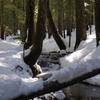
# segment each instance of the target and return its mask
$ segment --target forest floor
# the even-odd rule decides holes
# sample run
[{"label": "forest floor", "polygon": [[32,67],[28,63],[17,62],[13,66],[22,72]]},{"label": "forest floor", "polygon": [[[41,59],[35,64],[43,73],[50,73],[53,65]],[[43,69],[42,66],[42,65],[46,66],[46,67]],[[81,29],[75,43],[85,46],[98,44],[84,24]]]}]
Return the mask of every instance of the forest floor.
[{"label": "forest floor", "polygon": [[[88,37],[86,41],[82,41],[82,42],[76,51],[70,54],[69,50],[73,51],[72,48],[70,48],[66,51],[60,51],[52,38],[44,41],[43,50],[38,60],[38,65],[39,63],[42,68],[43,72],[47,72],[50,71],[52,72],[59,69],[64,68],[57,77],[58,81],[60,78],[60,81],[64,81],[63,77],[67,79],[68,78],[76,76],[86,72],[86,71],[90,71],[93,67],[99,68],[100,62],[100,47],[96,48],[96,41],[94,32],[93,30],[92,35],[88,35]],[[6,41],[4,41],[0,40],[0,100],[10,100],[10,99],[19,95],[23,93],[26,94],[30,92],[34,87],[34,90],[38,90],[38,89],[42,88],[42,80],[38,80],[38,78],[32,78],[32,74],[30,69],[28,65],[25,64],[22,57],[23,57],[23,46],[20,42],[20,41],[15,40],[11,37],[8,37]],[[83,97],[79,100],[100,100],[100,75],[96,75],[98,76],[89,79],[84,82],[87,82],[89,84],[76,84],[65,90],[61,90],[57,92],[48,94],[44,96],[37,98],[34,99],[37,100],[75,100],[75,96],[78,97]],[[67,77],[65,73],[69,71],[70,72],[69,74],[67,73],[68,76]],[[75,71],[77,72],[81,72],[79,73],[75,73]],[[36,84],[32,84],[35,83],[36,81]],[[74,98],[74,99],[72,98],[73,96]],[[55,78],[55,73],[54,76]],[[84,98],[86,99],[81,99]],[[37,85],[38,83],[38,87]],[[66,95],[67,93],[67,97]]]}]

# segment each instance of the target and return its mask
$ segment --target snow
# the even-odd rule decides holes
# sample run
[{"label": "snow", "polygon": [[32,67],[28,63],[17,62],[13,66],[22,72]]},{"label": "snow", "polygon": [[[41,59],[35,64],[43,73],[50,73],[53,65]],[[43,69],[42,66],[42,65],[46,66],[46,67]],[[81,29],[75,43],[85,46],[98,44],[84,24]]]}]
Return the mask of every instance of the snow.
[{"label": "snow", "polygon": [[[76,29],[73,29],[72,33],[71,31],[71,46],[69,48],[69,36],[67,36],[64,40],[64,41],[66,45],[67,51],[69,52],[73,52],[74,51],[74,47],[76,39]],[[68,31],[64,31],[66,32]],[[68,33],[66,33],[66,34],[67,34]]]},{"label": "snow", "polygon": [[43,50],[41,51],[46,52],[59,51],[59,48],[56,43],[54,39],[53,38],[52,36],[50,39],[48,39],[46,38],[43,42]]},{"label": "snow", "polygon": [[[49,81],[59,81],[57,82],[62,83],[67,82],[75,78],[85,74],[86,73],[90,72],[94,69],[100,68],[99,64],[100,66],[100,60],[96,59],[92,59],[87,61],[83,60],[78,63],[75,63],[71,65],[66,68],[64,68],[55,72],[56,73],[53,73],[52,77],[47,80]],[[98,84],[100,85],[100,81]]]},{"label": "snow", "polygon": [[27,65],[23,62],[22,55],[22,45],[18,43],[17,44],[14,40],[13,42],[8,41],[4,41],[0,40],[0,100],[8,100],[21,94],[25,94],[29,93],[33,91],[37,91],[39,88],[39,91],[42,87],[43,89],[43,84],[42,80],[38,80],[37,78],[31,78],[31,74],[29,70],[30,70],[28,66],[29,65]]},{"label": "snow", "polygon": [[[45,40],[43,41],[43,52],[52,52],[52,51],[59,51],[59,47],[57,45],[54,39],[53,39],[53,36],[50,39],[48,39],[48,34],[46,36]],[[64,43],[66,46],[68,52],[73,52],[74,51],[75,41],[76,41],[76,29],[73,29],[71,33],[71,46],[69,47],[69,36],[66,36],[66,38],[63,39]],[[92,38],[95,38],[94,32],[95,33],[95,26],[94,25],[91,25],[91,33],[92,33],[92,35],[89,35],[90,32],[90,29],[87,31],[88,39],[87,42],[92,41]],[[81,43],[82,44],[82,46],[80,45],[82,49],[82,46],[84,46],[85,47],[87,44],[86,42],[84,43],[84,41]],[[67,30],[65,30],[65,33],[67,35]],[[94,39],[94,44],[97,43],[95,42],[95,39]],[[83,45],[83,43],[85,44]],[[91,38],[91,37],[93,37]],[[91,44],[91,43],[90,44]]]},{"label": "snow", "polygon": [[92,52],[92,50],[96,48],[96,45],[95,34],[92,34],[90,37],[89,35],[86,41],[82,41],[78,49],[76,49],[78,50],[74,52],[68,56],[64,56],[66,57],[60,59],[61,64],[64,68],[64,66],[69,66],[71,64],[78,62],[91,52]]},{"label": "snow", "polygon": [[[5,41],[0,40],[0,99],[3,100],[9,100],[21,94],[27,94],[31,92],[37,91],[43,89],[43,80],[41,79],[35,78],[31,78],[31,72],[28,65],[27,65],[23,62],[22,55],[23,46],[21,45],[19,41],[14,40],[10,37]],[[96,39],[95,32],[96,31],[92,30],[92,34],[88,36],[87,40],[82,42],[77,50],[71,54],[61,58],[60,61],[60,63],[63,68],[59,70],[55,71],[52,71],[52,76],[47,79],[46,81],[57,81],[60,83],[68,81],[74,78],[84,74],[87,72],[93,71],[91,70],[93,69],[100,68],[100,45],[97,49],[96,46]],[[47,40],[46,38],[44,41],[43,48],[43,52],[59,51],[59,49],[52,37],[51,39]],[[84,81],[86,81],[86,82],[98,85],[100,85],[100,75],[98,75],[94,77]],[[75,31],[73,31],[72,34],[73,39],[72,40],[72,44],[71,48],[67,48],[72,51],[73,51],[74,44],[73,43],[75,40]],[[57,96],[58,98],[62,98],[65,96],[59,96],[64,94],[58,93],[53,95]],[[67,37],[65,40],[66,44],[67,47],[68,43],[69,42],[66,42]],[[65,51],[61,51],[60,53],[65,53]],[[30,52],[28,49],[27,53]]]},{"label": "snow", "polygon": [[[44,87],[43,86],[42,80],[40,80],[33,78],[35,79],[30,78],[26,79],[24,78],[22,79],[13,73],[14,74],[11,73],[7,75],[3,74],[1,75],[0,73],[0,99],[3,100],[9,100],[13,98],[14,97],[16,97],[21,94],[26,94],[26,95],[31,92],[40,90]],[[33,89],[34,87],[34,91]]]},{"label": "snow", "polygon": [[59,91],[55,93],[54,96],[59,100],[64,100],[65,96],[62,92],[63,91]]},{"label": "snow", "polygon": [[23,82],[20,88],[21,93],[19,94],[26,94],[26,96],[29,92],[30,93],[43,89],[43,83],[42,79],[34,78],[30,78],[28,79],[23,79],[22,82]]},{"label": "snow", "polygon": [[[43,50],[41,51],[46,52],[59,51],[60,50],[58,46],[53,38],[53,35],[49,40],[47,35],[45,39],[43,42]],[[62,38],[63,41],[66,46],[67,50],[68,51],[72,52],[74,49],[74,47],[76,39],[76,30],[72,30],[74,31],[70,34],[72,35],[71,38],[71,47],[67,46],[69,45],[69,36],[66,36],[66,38]],[[65,31],[65,34],[68,34],[66,32],[68,31]]]},{"label": "snow", "polygon": [[[84,74],[88,72],[91,72],[93,69],[100,68],[100,45],[97,49],[96,46],[96,37],[94,31],[93,31],[92,35],[88,35],[88,37],[86,41],[82,41],[82,42],[77,50],[71,54],[64,57],[60,59],[61,66],[64,67],[63,69],[59,70],[52,74],[54,75],[47,80],[49,81],[58,81],[60,83],[66,82],[74,78]],[[93,84],[100,85],[100,75],[98,75],[94,77],[87,80],[86,81]]]}]

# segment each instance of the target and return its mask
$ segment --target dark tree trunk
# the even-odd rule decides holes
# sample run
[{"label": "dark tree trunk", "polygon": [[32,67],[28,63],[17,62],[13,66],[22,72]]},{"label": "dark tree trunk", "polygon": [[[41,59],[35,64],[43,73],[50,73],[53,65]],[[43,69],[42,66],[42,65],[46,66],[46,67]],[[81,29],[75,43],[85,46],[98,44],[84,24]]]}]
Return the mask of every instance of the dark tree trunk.
[{"label": "dark tree trunk", "polygon": [[66,38],[66,37],[67,33],[66,35],[67,25],[67,19],[68,21],[67,17],[67,13],[65,13],[64,18],[63,26],[64,30],[64,38]]},{"label": "dark tree trunk", "polygon": [[48,38],[51,38],[52,34],[52,33],[49,23],[47,23],[48,34]]},{"label": "dark tree trunk", "polygon": [[[21,32],[20,36],[21,34],[21,39],[24,44],[25,42],[25,36],[26,38],[25,33],[25,27],[24,29],[25,25],[25,15],[23,13],[23,20],[24,22],[21,26]],[[26,0],[23,0],[22,9],[23,12],[25,12],[25,5],[26,1],[25,3]]]},{"label": "dark tree trunk", "polygon": [[62,36],[63,24],[63,0],[57,0],[58,6],[58,31],[61,36]]},{"label": "dark tree trunk", "polygon": [[[35,65],[36,62],[41,53],[42,49],[43,40],[45,36],[46,31],[45,28],[46,15],[45,14],[45,6],[44,8],[45,4],[45,0],[39,0],[39,4],[38,15],[36,27],[36,33],[34,34],[34,38],[32,38],[33,40],[33,45],[30,53],[28,54],[30,55],[25,56],[24,59],[25,63],[29,65],[32,70],[34,75],[38,74],[34,72],[36,72],[36,71],[34,67],[32,66]],[[31,27],[31,23],[29,23],[30,25]]]},{"label": "dark tree trunk", "polygon": [[[92,17],[93,16],[90,12],[89,16],[90,18],[89,19],[89,23],[90,33],[91,35],[92,30],[92,26],[91,25],[93,24],[92,20],[93,22]],[[93,14],[93,9],[92,11],[93,8],[91,0],[89,3],[90,3],[90,9],[92,12]]]},{"label": "dark tree trunk", "polygon": [[91,23],[89,26],[90,30],[90,35],[92,32],[92,28]]},{"label": "dark tree trunk", "polygon": [[1,35],[0,36],[3,41],[4,39],[4,29],[5,31],[4,26],[4,17],[3,19],[4,15],[3,17],[4,13],[4,1],[2,0],[0,1],[1,3]]},{"label": "dark tree trunk", "polygon": [[96,32],[96,38],[97,46],[99,46],[100,42],[99,44],[100,38],[100,0],[95,0],[95,20]]},{"label": "dark tree trunk", "polygon": [[1,39],[4,40],[5,39],[4,36],[5,28],[4,30],[4,25],[2,23],[1,28]]},{"label": "dark tree trunk", "polygon": [[71,16],[70,15],[66,18],[68,18],[67,21],[67,36],[69,36],[69,48],[71,45],[71,34],[72,30],[71,27],[72,29],[71,24]]},{"label": "dark tree trunk", "polygon": [[76,43],[74,49],[77,49],[79,45],[82,40],[86,40],[86,29],[85,24],[84,11],[84,0],[76,0]]},{"label": "dark tree trunk", "polygon": [[65,50],[66,48],[66,47],[62,39],[57,30],[52,17],[49,5],[49,0],[46,0],[46,11],[47,17],[51,30],[53,34],[53,36],[58,46],[61,50]]},{"label": "dark tree trunk", "polygon": [[16,12],[14,11],[12,12],[13,16],[13,31],[14,35],[16,35],[17,29],[17,23]]},{"label": "dark tree trunk", "polygon": [[[13,34],[16,35],[18,27],[18,22],[17,18],[16,11],[14,8],[12,12],[12,16],[13,22],[12,20],[13,28]],[[15,7],[16,5],[16,1],[14,0],[12,0],[12,3]]]},{"label": "dark tree trunk", "polygon": [[28,49],[33,43],[34,27],[34,14],[35,4],[35,0],[27,0],[26,9],[26,18],[25,27],[25,31],[24,42],[26,38],[26,41],[24,47],[26,49]]},{"label": "dark tree trunk", "polygon": [[71,34],[72,30],[71,21],[71,15],[68,15],[67,18],[67,36],[69,36],[69,48],[71,45]]},{"label": "dark tree trunk", "polygon": [[73,7],[73,3],[72,0],[68,0],[68,5],[72,5],[68,7],[69,9],[67,17],[67,36],[69,36],[69,48],[71,45],[71,36],[72,28],[73,24],[72,26],[73,21],[72,23],[73,17],[72,13],[73,11],[72,12],[73,8],[71,7]]}]

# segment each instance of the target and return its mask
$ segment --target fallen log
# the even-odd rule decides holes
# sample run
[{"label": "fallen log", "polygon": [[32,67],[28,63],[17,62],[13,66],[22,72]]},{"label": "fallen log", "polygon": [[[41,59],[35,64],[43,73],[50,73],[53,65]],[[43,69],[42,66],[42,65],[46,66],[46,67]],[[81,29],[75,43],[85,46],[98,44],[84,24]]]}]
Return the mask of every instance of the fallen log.
[{"label": "fallen log", "polygon": [[[43,95],[47,93],[54,92],[67,87],[70,86],[71,86],[77,83],[82,82],[82,81],[92,77],[100,73],[100,68],[99,67],[91,69],[91,71],[85,71],[87,72],[76,77],[74,77],[68,80],[67,81],[59,82],[57,79],[53,80],[53,77],[52,79],[54,73],[52,73],[52,76],[48,79],[43,81],[43,88],[37,91],[34,91],[26,95],[24,94],[19,95],[19,96],[14,98],[13,100],[26,100],[30,99]],[[58,73],[59,75],[59,71],[55,71]],[[74,74],[72,75],[74,76]],[[36,87],[36,84],[35,85]]]}]

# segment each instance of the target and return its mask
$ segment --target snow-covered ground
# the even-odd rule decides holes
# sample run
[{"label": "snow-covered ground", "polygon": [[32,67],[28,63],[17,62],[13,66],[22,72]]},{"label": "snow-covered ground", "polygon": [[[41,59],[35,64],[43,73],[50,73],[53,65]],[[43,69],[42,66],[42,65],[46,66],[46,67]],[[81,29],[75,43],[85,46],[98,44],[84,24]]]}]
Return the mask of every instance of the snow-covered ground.
[{"label": "snow-covered ground", "polygon": [[[54,39],[53,38],[52,36],[49,40],[48,37],[48,35],[47,35],[45,40],[44,41],[43,45],[44,43],[43,48],[44,53],[45,52],[58,51],[59,51],[59,49]],[[64,38],[63,40],[66,46],[67,50],[67,51],[72,52],[73,52],[76,39],[76,31],[74,28],[73,31],[71,34],[71,44],[70,49],[68,45],[69,45],[69,36],[66,36],[65,40]],[[96,26],[92,25],[92,29],[91,32],[94,33],[95,33],[95,27]],[[81,45],[82,44],[81,48],[83,46],[85,46],[85,44],[88,44],[86,43],[83,45],[83,43],[82,41]],[[87,32],[87,35],[89,35],[90,31],[89,29]],[[65,31],[65,34],[68,34],[66,32],[68,31]],[[95,38],[95,37],[94,36],[94,38]],[[87,42],[88,42],[88,41],[87,40]]]},{"label": "snow-covered ground", "polygon": [[[35,78],[31,78],[31,73],[29,67],[23,62],[22,55],[22,45],[18,42],[11,40],[4,41],[0,40],[0,100],[8,100],[21,94],[26,94],[30,92],[39,90],[43,88],[43,80],[41,79]],[[93,30],[92,35],[88,35],[88,39],[87,40],[82,42],[79,47],[75,52],[60,59],[60,62],[63,69],[56,71],[53,74],[47,81],[53,80],[54,81],[56,80],[60,82],[61,83],[69,80],[74,78],[75,77],[79,76],[96,68],[100,68],[100,45],[97,49],[96,46],[95,33]],[[44,41],[43,52],[58,50],[59,50],[57,46],[54,41],[55,40],[49,39],[51,40],[46,40]],[[98,75],[90,79],[86,80],[89,83],[100,85],[100,75]],[[74,31],[73,34],[75,35]]]},{"label": "snow-covered ground", "polygon": [[[31,90],[32,88],[32,83],[37,81],[37,78],[32,79],[31,77],[31,73],[29,73],[30,71],[29,72],[29,67],[23,62],[22,58],[21,54],[22,56],[22,46],[20,44],[12,42],[4,41],[0,40],[0,100],[8,100],[12,98],[14,96],[16,96],[24,92],[25,93],[27,94],[28,91],[33,91]],[[38,83],[40,89],[41,87],[38,82],[37,84],[36,82],[36,86]],[[40,83],[41,85],[41,80]],[[35,88],[34,89],[35,91]]]}]

